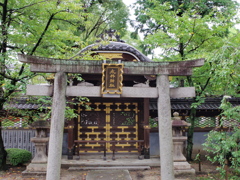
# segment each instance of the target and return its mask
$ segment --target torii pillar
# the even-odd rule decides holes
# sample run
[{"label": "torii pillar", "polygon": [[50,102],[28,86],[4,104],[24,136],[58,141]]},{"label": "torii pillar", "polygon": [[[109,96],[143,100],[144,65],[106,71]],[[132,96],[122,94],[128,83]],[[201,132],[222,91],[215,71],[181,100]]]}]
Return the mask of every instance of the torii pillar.
[{"label": "torii pillar", "polygon": [[161,179],[164,180],[174,180],[174,175],[173,156],[173,152],[172,131],[171,110],[170,99],[170,95],[169,80],[168,75],[159,75],[157,76],[157,80],[158,96],[159,94],[158,101],[158,119],[159,137],[160,153]]},{"label": "torii pillar", "polygon": [[46,179],[49,180],[59,180],[60,178],[61,161],[62,151],[63,136],[64,124],[65,115],[66,99],[66,98],[67,77],[66,73],[60,71],[55,74],[54,83],[54,90],[52,107],[51,124],[50,131],[49,146],[48,157],[47,170]]},{"label": "torii pillar", "polygon": [[[157,88],[152,87],[146,88],[144,92],[140,89],[129,87],[123,87],[123,92],[120,97],[151,98],[158,98],[158,112],[160,148],[161,178],[163,180],[174,180],[173,152],[172,129],[170,97],[195,97],[195,89],[190,87],[188,88],[174,88],[171,92],[169,85],[168,75],[177,76],[188,76],[192,74],[192,68],[202,66],[204,63],[204,59],[196,59],[198,60],[171,62],[153,62],[149,63],[141,62],[122,62],[124,65],[124,74],[137,75],[157,75]],[[82,96],[101,97],[100,90],[101,87],[93,86],[90,92],[90,87],[71,86],[67,87],[67,80],[66,73],[75,73],[82,74],[87,73],[98,74],[102,73],[102,61],[94,61],[74,60],[54,59],[22,55],[18,55],[19,59],[22,62],[31,64],[30,68],[32,72],[56,73],[54,81],[53,98],[51,123],[48,158],[47,173],[47,180],[56,180],[60,179],[61,158],[62,150],[62,143],[64,123],[64,112],[66,104],[66,96]],[[52,87],[48,86],[29,87],[32,89],[27,91],[27,95],[35,95],[52,96]],[[111,64],[117,64],[117,62],[111,61]]]}]

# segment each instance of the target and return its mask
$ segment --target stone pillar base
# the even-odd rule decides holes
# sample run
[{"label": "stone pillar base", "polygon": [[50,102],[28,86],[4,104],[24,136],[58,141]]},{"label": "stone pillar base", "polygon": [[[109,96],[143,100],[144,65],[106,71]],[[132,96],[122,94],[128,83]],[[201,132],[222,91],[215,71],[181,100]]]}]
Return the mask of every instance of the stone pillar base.
[{"label": "stone pillar base", "polygon": [[150,149],[148,148],[149,149],[145,148],[144,149],[144,159],[150,159]]},{"label": "stone pillar base", "polygon": [[194,176],[195,174],[195,169],[192,168],[190,164],[186,161],[184,162],[174,162],[174,172],[175,176],[185,175],[186,176]]},{"label": "stone pillar base", "polygon": [[30,163],[27,167],[25,171],[22,172],[22,176],[25,177],[40,176],[46,176],[47,167],[47,163],[40,164]]},{"label": "stone pillar base", "polygon": [[190,177],[188,178],[193,177],[195,177],[195,169],[191,168],[193,169],[185,170],[174,170],[174,174],[177,179],[178,176],[185,177]]},{"label": "stone pillar base", "polygon": [[67,156],[68,154],[67,158],[68,156],[68,160],[72,160],[73,158],[73,151],[74,153],[73,149],[72,147],[72,149],[68,149]]}]

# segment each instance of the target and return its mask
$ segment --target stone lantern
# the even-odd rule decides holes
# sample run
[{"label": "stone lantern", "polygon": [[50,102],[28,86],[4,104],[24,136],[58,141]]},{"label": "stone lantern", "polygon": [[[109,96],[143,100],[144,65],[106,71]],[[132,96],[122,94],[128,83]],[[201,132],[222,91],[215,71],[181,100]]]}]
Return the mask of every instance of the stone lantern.
[{"label": "stone lantern", "polygon": [[191,168],[191,165],[187,162],[185,157],[183,154],[183,147],[184,143],[187,139],[187,137],[185,136],[183,136],[183,130],[187,127],[191,125],[191,124],[184,121],[179,117],[179,113],[178,112],[174,112],[173,115],[174,116],[172,122],[173,143],[173,148],[174,152],[173,157],[174,165],[174,169],[175,175],[180,175],[185,174],[194,175],[195,173],[195,169]]},{"label": "stone lantern", "polygon": [[39,175],[46,175],[47,167],[47,160],[46,149],[49,139],[47,136],[47,130],[49,129],[50,125],[50,124],[48,121],[44,120],[39,120],[34,122],[30,125],[34,128],[36,128],[36,133],[35,137],[31,138],[31,140],[35,145],[35,155],[31,162],[27,167],[25,171],[22,172],[23,177],[24,176]]}]

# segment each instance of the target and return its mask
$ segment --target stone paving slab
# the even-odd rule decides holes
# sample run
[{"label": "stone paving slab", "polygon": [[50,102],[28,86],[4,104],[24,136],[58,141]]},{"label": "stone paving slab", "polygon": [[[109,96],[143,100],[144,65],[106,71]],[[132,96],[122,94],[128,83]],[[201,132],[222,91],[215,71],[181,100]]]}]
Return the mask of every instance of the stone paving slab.
[{"label": "stone paving slab", "polygon": [[87,170],[111,170],[109,171],[116,170],[147,170],[151,169],[150,166],[119,166],[103,167],[94,167],[88,166],[86,167],[69,167],[69,169],[67,170],[72,171]]},{"label": "stone paving slab", "polygon": [[88,171],[86,178],[86,180],[132,180],[131,176],[130,175],[128,170],[110,170],[112,171],[106,170],[94,170],[89,172]]}]

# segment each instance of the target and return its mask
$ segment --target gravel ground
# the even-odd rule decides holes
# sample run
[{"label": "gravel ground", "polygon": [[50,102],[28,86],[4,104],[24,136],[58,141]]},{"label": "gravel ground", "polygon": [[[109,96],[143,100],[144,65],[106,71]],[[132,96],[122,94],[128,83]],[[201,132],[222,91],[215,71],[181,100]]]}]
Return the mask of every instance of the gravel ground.
[{"label": "gravel ground", "polygon": [[[212,172],[213,179],[215,179],[214,177],[217,173],[215,169],[216,169],[216,165],[215,165],[208,163],[203,162],[201,166],[202,171],[200,173],[198,170],[200,165],[192,163],[192,167],[196,170],[196,176],[194,177],[177,177],[177,179],[193,180],[200,179],[200,177],[210,177]],[[9,169],[11,170],[4,172],[0,172],[0,179],[9,180],[45,180],[45,177],[31,177],[27,178],[22,176],[21,172],[25,170],[25,166],[22,166],[18,167],[13,167]],[[154,167],[149,170],[133,171],[129,171],[130,175],[133,180],[160,180],[160,168],[158,167]],[[61,169],[61,180],[86,180],[86,178],[88,171],[69,171],[66,169]]]}]

